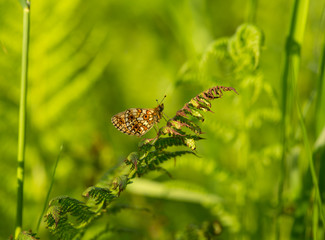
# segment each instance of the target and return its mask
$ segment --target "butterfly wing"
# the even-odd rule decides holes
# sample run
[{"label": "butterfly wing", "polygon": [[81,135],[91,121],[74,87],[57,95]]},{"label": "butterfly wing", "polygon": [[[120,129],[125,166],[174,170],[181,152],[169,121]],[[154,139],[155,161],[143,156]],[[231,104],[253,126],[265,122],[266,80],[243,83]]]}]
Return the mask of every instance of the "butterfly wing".
[{"label": "butterfly wing", "polygon": [[115,115],[111,118],[111,121],[115,128],[124,133],[129,134],[128,131],[125,120],[125,113],[126,111],[122,112],[121,112]]},{"label": "butterfly wing", "polygon": [[130,108],[132,109],[127,109],[126,111],[118,113],[111,118],[112,124],[120,131],[126,134],[131,135],[135,135],[139,137],[143,136],[146,133],[151,129],[156,122],[154,117],[155,111],[154,109],[150,109]]}]

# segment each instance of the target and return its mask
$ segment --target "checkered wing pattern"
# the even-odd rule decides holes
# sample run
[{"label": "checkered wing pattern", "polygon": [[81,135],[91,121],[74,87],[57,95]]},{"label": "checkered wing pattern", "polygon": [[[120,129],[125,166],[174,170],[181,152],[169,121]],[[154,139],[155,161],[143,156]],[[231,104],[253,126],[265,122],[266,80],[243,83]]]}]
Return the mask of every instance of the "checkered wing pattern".
[{"label": "checkered wing pattern", "polygon": [[111,118],[112,124],[120,131],[126,134],[130,135],[134,135],[140,137],[149,131],[153,126],[159,122],[162,116],[162,112],[164,108],[163,104],[159,104],[156,108],[151,109],[135,108],[131,108],[119,113],[115,115]]}]

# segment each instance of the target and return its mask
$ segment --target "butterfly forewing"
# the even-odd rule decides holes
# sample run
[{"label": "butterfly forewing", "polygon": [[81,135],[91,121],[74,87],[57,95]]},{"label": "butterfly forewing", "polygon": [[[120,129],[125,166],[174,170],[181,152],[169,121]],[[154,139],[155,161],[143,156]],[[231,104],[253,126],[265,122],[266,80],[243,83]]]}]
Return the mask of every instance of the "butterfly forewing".
[{"label": "butterfly forewing", "polygon": [[120,131],[126,134],[131,135],[135,135],[139,137],[142,136],[150,130],[154,125],[158,123],[161,118],[161,116],[163,109],[163,104],[159,104],[156,108],[152,109],[135,108],[131,108],[117,114],[112,117],[111,120],[114,126]]}]

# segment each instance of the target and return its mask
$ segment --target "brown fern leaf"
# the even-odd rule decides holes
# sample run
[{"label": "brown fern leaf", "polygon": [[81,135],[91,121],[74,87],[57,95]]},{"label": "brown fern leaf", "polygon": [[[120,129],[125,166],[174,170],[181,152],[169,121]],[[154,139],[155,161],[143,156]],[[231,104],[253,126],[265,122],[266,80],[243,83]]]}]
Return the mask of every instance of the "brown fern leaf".
[{"label": "brown fern leaf", "polygon": [[[197,148],[195,142],[203,138],[197,137],[203,133],[200,127],[193,119],[193,118],[203,122],[204,118],[202,112],[212,112],[211,107],[211,100],[222,97],[224,92],[229,91],[233,91],[238,94],[234,88],[230,87],[219,86],[215,86],[199,94],[193,98],[188,102],[178,111],[174,117],[168,120],[166,126],[161,127],[158,131],[157,135],[151,139],[145,139],[139,145],[139,149],[143,155],[153,147],[157,141],[161,140],[163,135],[169,135],[169,141],[164,141],[164,148],[167,148],[169,146],[179,146],[179,139],[181,139],[182,145],[186,145],[188,147],[193,151]],[[194,133],[189,133],[189,131]]]},{"label": "brown fern leaf", "polygon": [[[188,123],[184,123],[184,120],[191,116],[196,118],[201,121],[204,121],[203,115],[198,111],[208,112],[206,111],[212,112],[210,100],[217,99],[215,98],[220,98],[223,96],[223,92],[229,91],[233,91],[237,94],[238,94],[236,90],[234,88],[230,87],[219,86],[215,86],[201,93],[193,98],[187,103],[183,106],[183,108],[178,111],[177,110],[176,116],[169,120],[167,124],[169,126],[172,128],[176,128],[179,129],[179,126],[184,126],[188,127]],[[199,131],[193,131],[197,134],[201,134],[201,132]],[[169,131],[168,133],[173,133],[173,131]],[[183,119],[183,121],[180,121],[180,119]],[[192,130],[194,129],[188,128]]]},{"label": "brown fern leaf", "polygon": [[187,103],[178,111],[177,111],[175,116],[167,121],[167,125],[159,129],[156,137],[151,139],[146,139],[143,143],[144,145],[149,144],[154,142],[162,135],[182,136],[185,137],[186,133],[181,130],[184,126],[192,131],[197,135],[199,135],[203,133],[198,125],[196,125],[193,121],[188,118],[192,116],[203,122],[204,118],[200,111],[207,112],[207,111],[212,112],[211,108],[211,104],[210,100],[223,97],[223,92],[232,91],[238,94],[236,90],[232,87],[219,86],[215,86],[199,94],[193,98]]}]

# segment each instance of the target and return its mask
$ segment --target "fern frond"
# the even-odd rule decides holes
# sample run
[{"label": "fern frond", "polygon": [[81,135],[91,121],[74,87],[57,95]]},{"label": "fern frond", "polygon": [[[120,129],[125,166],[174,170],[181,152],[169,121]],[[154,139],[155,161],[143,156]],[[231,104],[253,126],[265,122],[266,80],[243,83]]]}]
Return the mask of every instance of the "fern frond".
[{"label": "fern frond", "polygon": [[95,214],[94,212],[90,210],[90,207],[85,204],[85,203],[73,198],[71,198],[67,196],[62,196],[51,200],[50,204],[50,208],[52,206],[58,206],[58,208],[54,208],[58,211],[59,215],[58,213],[59,216],[67,214],[71,214],[73,216],[77,217],[77,222],[81,223],[85,223],[89,221]]},{"label": "fern frond", "polygon": [[[233,91],[237,94],[238,94],[236,90],[231,87],[217,86],[209,89],[201,93],[195,97],[190,100],[190,102],[185,104],[183,108],[179,110],[176,114],[176,117],[172,118],[172,120],[176,120],[178,118],[184,120],[185,117],[192,116],[199,119],[199,120],[203,120],[204,119],[202,114],[197,111],[197,110],[208,111],[212,112],[210,108],[211,108],[211,104],[209,100],[213,100],[217,98],[221,98],[223,95],[223,91]],[[184,118],[179,118],[182,117]]]},{"label": "fern frond", "polygon": [[179,136],[185,136],[186,134],[185,132],[180,129],[170,126],[169,127],[167,122],[167,125],[159,129],[158,133],[158,137],[160,135],[168,135],[166,134],[176,136],[178,135]]},{"label": "fern frond", "polygon": [[154,147],[158,150],[162,150],[168,148],[166,147],[179,146],[188,146],[187,141],[188,139],[199,140],[204,139],[200,137],[195,135],[187,135],[185,136],[176,136],[170,137],[160,138],[154,143]]},{"label": "fern frond", "polygon": [[[193,118],[204,121],[204,112],[211,112],[211,100],[222,97],[224,91],[233,91],[237,93],[235,89],[230,87],[216,86],[205,91],[193,98],[178,111],[175,116],[167,121],[167,124],[159,129],[156,137],[152,139],[146,139],[139,143],[138,151],[130,153],[125,160],[123,165],[107,173],[98,186],[89,187],[83,195],[94,201],[92,206],[90,201],[86,203],[66,196],[59,197],[52,200],[45,218],[48,227],[53,234],[61,239],[71,239],[76,236],[81,236],[84,232],[89,223],[102,214],[106,210],[113,200],[119,197],[120,193],[125,190],[128,184],[132,183],[131,179],[137,176],[140,176],[154,170],[159,171],[163,171],[171,177],[167,170],[159,166],[164,162],[184,155],[191,154],[197,156],[195,152],[196,146],[196,142],[203,139],[200,135],[202,134],[201,128],[197,123],[193,122]],[[170,150],[169,147],[179,147],[181,146],[186,147],[190,150]],[[76,224],[71,220],[71,216],[76,218]],[[93,212],[94,203],[98,207]]]},{"label": "fern frond", "polygon": [[211,59],[222,59],[226,57],[227,56],[228,44],[229,38],[222,38],[213,42],[207,49],[203,55],[200,62],[200,67],[201,69],[206,66],[207,62]]},{"label": "fern frond", "polygon": [[52,215],[46,215],[45,217],[45,221],[47,225],[47,227],[53,235],[57,237],[59,239],[66,240],[73,239],[79,232],[77,228],[73,226],[71,222],[68,221],[68,217],[65,215],[59,218],[61,219],[55,224],[52,224],[56,222],[55,221]]},{"label": "fern frond", "polygon": [[[201,93],[185,104],[183,108],[178,111],[174,117],[168,120],[166,126],[161,127],[158,132],[156,137],[153,139],[147,139],[141,142],[139,146],[139,153],[135,154],[138,160],[143,164],[137,168],[137,173],[141,175],[147,171],[145,168],[155,169],[159,164],[170,159],[181,155],[190,153],[195,154],[193,151],[196,149],[196,141],[204,139],[198,136],[203,133],[202,132],[200,127],[189,118],[192,117],[202,121],[204,120],[203,114],[201,112],[211,111],[211,100],[222,97],[224,92],[229,91],[233,91],[238,94],[233,87],[215,86]],[[174,152],[162,151],[165,149],[174,146],[187,146],[191,151],[180,151]],[[188,135],[184,130],[184,128],[188,129],[194,132],[197,135]],[[163,137],[168,134],[170,137]],[[138,162],[136,160],[134,164]]]},{"label": "fern frond", "polygon": [[159,138],[154,144],[154,148],[155,146],[156,150],[162,150],[168,148],[166,147],[179,146],[185,145],[184,142],[183,137],[179,136],[174,136],[176,137],[171,137]]},{"label": "fern frond", "polygon": [[195,123],[184,117],[180,115],[176,115],[173,120],[171,120],[167,123],[170,125],[178,129],[179,129],[184,126],[192,131],[197,135],[202,134],[201,128]]},{"label": "fern frond", "polygon": [[[96,186],[101,187],[105,187],[109,186],[110,183],[117,177],[124,173],[126,174],[127,173],[129,169],[128,169],[127,165],[126,165],[122,163],[122,164],[119,165],[108,170],[107,170]],[[126,158],[125,162],[126,164],[128,160]],[[133,154],[131,152],[131,154],[129,156]]]},{"label": "fern frond", "polygon": [[229,40],[228,50],[233,61],[237,64],[237,68],[243,69],[244,68],[250,68],[254,69],[258,66],[259,62],[260,54],[260,49],[263,43],[263,35],[261,31],[255,26],[250,24],[242,24],[237,30],[235,35]]},{"label": "fern frond", "polygon": [[101,203],[105,204],[105,205],[110,203],[115,197],[112,193],[108,188],[94,187],[89,187],[83,194],[84,195],[82,196],[89,197],[95,200],[96,205],[100,204]]},{"label": "fern frond", "polygon": [[47,222],[48,227],[50,227],[54,225],[57,225],[60,219],[60,208],[57,206],[50,206],[47,211],[47,214],[45,216],[45,222]]},{"label": "fern frond", "polygon": [[[164,127],[159,130],[158,135],[164,135],[168,134],[174,136],[172,137],[178,136],[179,138],[174,140],[175,141],[182,137],[186,135],[184,131],[180,130],[185,127],[193,131],[196,135],[202,134],[201,129],[196,123],[189,119],[189,117],[193,117],[201,121],[204,121],[204,118],[202,112],[207,112],[207,111],[211,112],[211,100],[222,97],[224,91],[233,91],[238,94],[234,88],[230,87],[219,86],[215,86],[201,93],[195,97],[190,100],[189,102],[184,105],[184,107],[177,111],[176,116],[171,119],[167,122],[167,126]],[[195,149],[194,144],[185,144],[193,150]],[[194,140],[200,140],[199,138]]]},{"label": "fern frond", "polygon": [[261,49],[263,45],[264,39],[262,31],[254,25],[250,24],[243,24],[237,28],[236,33],[230,37],[224,37],[216,40],[211,43],[199,59],[187,63],[182,67],[177,80],[177,83],[192,82],[197,84],[198,83],[205,85],[214,83],[220,79],[225,80],[243,79],[244,76],[253,73],[257,70],[259,64]]},{"label": "fern frond", "polygon": [[194,106],[188,103],[189,104],[187,104],[183,107],[183,111],[186,115],[191,116],[202,122],[204,121],[204,118],[202,114],[197,110],[196,109]]},{"label": "fern frond", "polygon": [[197,155],[194,152],[190,151],[176,151],[174,152],[162,151],[158,153],[160,154],[155,155],[151,160],[150,158],[150,164],[154,163],[152,164],[158,165],[170,159],[175,158],[186,154],[190,154]]},{"label": "fern frond", "polygon": [[118,177],[117,177],[113,180],[112,185],[113,186],[112,189],[117,190],[117,196],[119,196],[121,192],[125,190],[126,186],[131,183],[132,183],[132,182],[128,176],[129,175],[123,175]]},{"label": "fern frond", "polygon": [[17,240],[35,240],[40,239],[40,238],[36,236],[36,233],[32,233],[31,231],[23,231],[19,233]]}]

